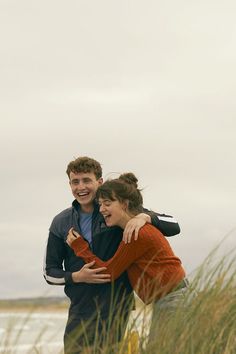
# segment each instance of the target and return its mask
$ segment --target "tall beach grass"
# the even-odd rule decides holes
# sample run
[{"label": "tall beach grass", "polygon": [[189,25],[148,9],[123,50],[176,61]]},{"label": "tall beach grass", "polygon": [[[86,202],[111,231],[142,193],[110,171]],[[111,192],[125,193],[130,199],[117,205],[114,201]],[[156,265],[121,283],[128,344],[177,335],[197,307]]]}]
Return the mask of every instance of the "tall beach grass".
[{"label": "tall beach grass", "polygon": [[[100,347],[101,336],[95,334],[95,340],[93,346],[84,350],[84,354],[236,354],[236,254],[235,249],[220,257],[217,254],[218,248],[211,252],[211,253],[197,270],[189,276],[190,280],[190,287],[186,295],[184,303],[179,305],[171,319],[167,319],[158,325],[158,329],[151,341],[148,336],[152,309],[152,305],[146,306],[137,298],[136,301],[136,310],[132,315],[127,328],[124,340],[120,343],[114,344],[114,339],[116,328],[116,324],[111,324],[111,329],[103,334],[103,348]],[[1,341],[0,345],[8,347],[11,341],[10,335],[14,324],[9,323],[8,334]],[[34,350],[26,353],[41,353],[40,349],[35,342],[32,348]],[[19,330],[18,336],[14,337],[16,341],[20,341],[21,332],[23,331]],[[38,333],[39,340],[42,334]],[[6,349],[5,353],[11,353]],[[58,352],[62,353],[62,349]]]}]

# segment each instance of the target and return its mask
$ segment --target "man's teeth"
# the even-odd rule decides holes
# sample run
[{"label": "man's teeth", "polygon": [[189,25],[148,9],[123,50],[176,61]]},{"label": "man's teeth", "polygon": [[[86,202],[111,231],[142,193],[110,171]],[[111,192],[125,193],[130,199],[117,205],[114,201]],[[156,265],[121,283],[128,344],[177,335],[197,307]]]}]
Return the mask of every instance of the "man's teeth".
[{"label": "man's teeth", "polygon": [[90,194],[87,192],[83,192],[85,193],[78,193],[79,196],[84,196]]}]

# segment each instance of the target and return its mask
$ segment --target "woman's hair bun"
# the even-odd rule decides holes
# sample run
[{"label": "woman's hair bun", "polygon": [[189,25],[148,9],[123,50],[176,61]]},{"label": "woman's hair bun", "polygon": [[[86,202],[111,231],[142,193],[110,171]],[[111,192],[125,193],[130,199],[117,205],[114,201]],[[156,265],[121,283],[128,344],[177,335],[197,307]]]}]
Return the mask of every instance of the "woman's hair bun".
[{"label": "woman's hair bun", "polygon": [[130,172],[129,173],[125,173],[120,175],[119,178],[122,181],[128,184],[134,185],[137,189],[138,187],[138,180],[134,174]]}]

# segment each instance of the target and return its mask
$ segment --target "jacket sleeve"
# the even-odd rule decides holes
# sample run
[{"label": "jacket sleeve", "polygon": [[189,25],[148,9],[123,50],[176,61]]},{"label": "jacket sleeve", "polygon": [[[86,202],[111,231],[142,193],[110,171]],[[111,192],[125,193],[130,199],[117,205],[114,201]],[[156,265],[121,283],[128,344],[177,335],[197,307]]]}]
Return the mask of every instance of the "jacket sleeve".
[{"label": "jacket sleeve", "polygon": [[149,210],[145,208],[144,207],[143,212],[149,215],[150,215],[151,219],[152,225],[158,229],[164,236],[169,237],[174,236],[180,233],[180,227],[178,223],[172,216],[164,214],[160,214]]},{"label": "jacket sleeve", "polygon": [[55,285],[64,285],[67,283],[73,283],[72,278],[72,272],[66,272],[63,267],[63,264],[65,256],[66,249],[65,244],[63,239],[57,236],[50,231],[49,233],[44,260],[43,273],[45,279],[48,284]]}]

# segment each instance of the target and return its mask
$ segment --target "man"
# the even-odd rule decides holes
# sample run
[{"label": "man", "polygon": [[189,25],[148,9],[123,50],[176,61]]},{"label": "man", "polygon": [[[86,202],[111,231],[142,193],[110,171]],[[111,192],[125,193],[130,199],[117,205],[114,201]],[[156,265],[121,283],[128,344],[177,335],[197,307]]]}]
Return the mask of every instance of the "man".
[{"label": "man", "polygon": [[114,227],[112,235],[107,236],[107,228],[102,215],[99,212],[99,207],[95,199],[97,189],[102,183],[102,169],[100,163],[90,157],[79,157],[67,165],[67,173],[72,193],[75,198],[71,207],[61,212],[54,218],[50,227],[45,259],[44,274],[45,279],[49,284],[65,286],[64,291],[71,301],[64,339],[65,345],[65,354],[80,353],[86,342],[91,345],[94,341],[96,327],[100,336],[103,330],[108,331],[108,326],[117,317],[123,317],[124,326],[118,330],[116,340],[122,338],[123,329],[127,321],[132,301],[132,290],[125,272],[114,283],[110,282],[109,275],[103,274],[104,268],[92,269],[93,263],[85,264],[81,258],[77,257],[66,243],[67,235],[71,227],[78,231],[89,243],[93,252],[103,260],[107,260],[113,256],[122,238],[129,242],[133,233],[137,236],[139,229],[147,222],[151,223],[156,227],[166,236],[171,236],[179,233],[180,229],[178,224],[172,217],[155,213],[151,213],[145,209],[143,213],[139,214],[128,223],[123,236],[120,228]]}]

